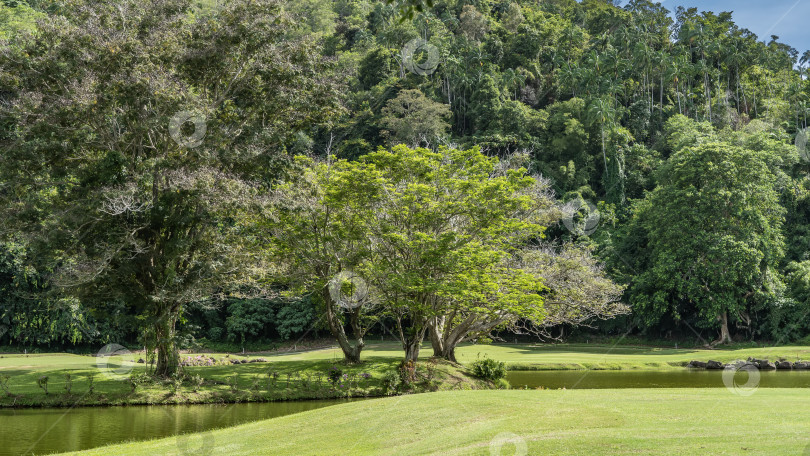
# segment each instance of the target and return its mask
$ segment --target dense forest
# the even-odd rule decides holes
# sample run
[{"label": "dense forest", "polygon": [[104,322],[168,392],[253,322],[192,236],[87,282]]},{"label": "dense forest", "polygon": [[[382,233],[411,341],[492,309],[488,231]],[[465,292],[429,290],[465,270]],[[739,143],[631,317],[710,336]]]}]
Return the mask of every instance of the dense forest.
[{"label": "dense forest", "polygon": [[[437,353],[452,359],[452,347],[459,341],[530,335],[632,334],[646,339],[700,343],[760,340],[790,343],[810,335],[810,159],[806,149],[810,54],[781,43],[778,36],[759,37],[735,24],[732,13],[679,8],[673,12],[647,0],[632,0],[621,8],[606,0],[435,0],[429,5],[363,0],[232,1],[195,3],[181,0],[125,1],[116,5],[90,0],[3,0],[0,12],[0,195],[5,216],[0,247],[0,345],[65,347],[124,341],[144,345],[267,342],[333,333],[349,358],[365,334],[401,337],[407,356],[427,336]],[[347,302],[330,305],[331,258],[362,273],[372,291],[347,293],[391,303],[372,312]],[[442,234],[430,245],[411,231],[432,232],[438,223],[466,241],[458,246]],[[536,296],[528,291],[538,277],[548,289]],[[433,282],[420,283],[428,263]],[[409,195],[418,185],[436,191]]]}]

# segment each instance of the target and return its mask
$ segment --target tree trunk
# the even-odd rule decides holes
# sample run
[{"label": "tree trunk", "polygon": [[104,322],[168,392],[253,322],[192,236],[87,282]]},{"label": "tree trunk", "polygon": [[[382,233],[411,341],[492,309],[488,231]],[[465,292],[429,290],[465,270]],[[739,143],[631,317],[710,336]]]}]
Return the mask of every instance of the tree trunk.
[{"label": "tree trunk", "polygon": [[416,362],[418,359],[420,349],[421,341],[414,337],[407,340],[403,342],[405,353],[405,361],[411,361]]},{"label": "tree trunk", "polygon": [[452,362],[457,363],[456,357],[455,356],[455,352],[456,344],[454,344],[446,347],[443,353],[443,358],[447,360]]},{"label": "tree trunk", "polygon": [[157,357],[157,364],[155,370],[155,375],[162,377],[169,377],[175,374],[179,368],[179,352],[175,338],[175,325],[177,318],[177,311],[172,309],[163,317],[158,320],[155,328]]},{"label": "tree trunk", "polygon": [[360,363],[360,355],[364,346],[363,335],[359,326],[358,319],[356,314],[360,309],[356,309],[352,319],[352,324],[354,332],[354,342],[350,341],[346,334],[345,329],[337,313],[338,312],[329,292],[328,287],[323,287],[322,292],[327,320],[330,331],[337,341],[344,355],[345,361],[349,363]]},{"label": "tree trunk", "polygon": [[405,360],[416,362],[418,359],[420,348],[429,325],[423,320],[413,323],[407,335],[400,320],[397,321],[398,328],[403,348],[405,352]]},{"label": "tree trunk", "polygon": [[720,335],[718,339],[711,344],[716,345],[721,344],[730,343],[731,341],[730,333],[728,327],[728,321],[727,312],[724,311],[717,316],[718,321],[720,321],[721,325],[720,331]]},{"label": "tree trunk", "polygon": [[429,331],[429,337],[433,350],[433,357],[443,357],[444,349],[444,344],[442,332],[443,328],[443,321],[444,317],[437,317],[434,321],[430,326]]}]

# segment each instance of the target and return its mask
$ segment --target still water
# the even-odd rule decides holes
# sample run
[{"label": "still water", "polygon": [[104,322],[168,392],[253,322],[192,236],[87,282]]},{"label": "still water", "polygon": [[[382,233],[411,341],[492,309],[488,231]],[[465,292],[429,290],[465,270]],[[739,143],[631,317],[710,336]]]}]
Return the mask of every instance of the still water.
[{"label": "still water", "polygon": [[752,375],[760,377],[748,379],[748,372],[742,370],[733,375],[730,382],[724,383],[722,370],[692,370],[685,369],[668,371],[511,371],[507,373],[507,379],[513,388],[535,388],[542,387],[552,389],[564,388],[569,389],[645,388],[723,388],[727,384],[748,385],[764,388],[810,388],[810,371],[758,371]]},{"label": "still water", "polygon": [[[98,407],[63,409],[0,409],[0,455],[39,455],[87,449],[126,441],[152,439],[237,425],[248,422],[281,416],[347,402],[347,400],[311,401],[227,404],[223,405],[182,405],[160,406]],[[199,447],[199,436],[178,437],[178,444],[190,448]]]}]

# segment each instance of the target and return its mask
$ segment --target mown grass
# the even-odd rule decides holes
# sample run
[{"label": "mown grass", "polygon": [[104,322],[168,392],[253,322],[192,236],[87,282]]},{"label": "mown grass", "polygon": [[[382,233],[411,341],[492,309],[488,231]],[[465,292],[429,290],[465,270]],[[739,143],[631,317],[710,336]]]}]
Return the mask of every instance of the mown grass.
[{"label": "mown grass", "polygon": [[412,395],[350,403],[199,434],[97,448],[72,454],[84,456],[113,454],[122,456],[161,455],[179,455],[191,447],[200,454],[223,455],[316,455],[353,454],[415,455],[419,454],[466,455],[516,454],[514,442],[526,448],[525,454],[586,455],[634,455],[641,454],[682,455],[708,454],[717,455],[803,455],[810,440],[810,395],[799,389],[762,389],[748,397],[737,396],[725,389],[626,389],[622,390],[464,391]]},{"label": "mown grass", "polygon": [[457,349],[457,360],[464,365],[480,357],[486,356],[505,362],[510,370],[561,370],[584,369],[607,370],[642,369],[660,370],[682,368],[692,360],[714,360],[725,362],[751,357],[775,360],[783,358],[793,361],[801,359],[810,359],[810,346],[757,347],[705,349],[682,349],[635,346],[584,344],[495,344],[491,345],[469,345]]}]

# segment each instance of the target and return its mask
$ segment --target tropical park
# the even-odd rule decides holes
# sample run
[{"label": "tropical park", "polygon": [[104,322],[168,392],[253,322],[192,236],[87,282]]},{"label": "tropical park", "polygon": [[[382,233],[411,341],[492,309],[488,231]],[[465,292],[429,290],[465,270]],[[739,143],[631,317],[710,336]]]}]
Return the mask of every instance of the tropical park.
[{"label": "tropical park", "polygon": [[808,5],[798,2],[591,0],[0,0],[0,455],[94,455],[810,455],[810,157],[806,121],[810,107]]}]

